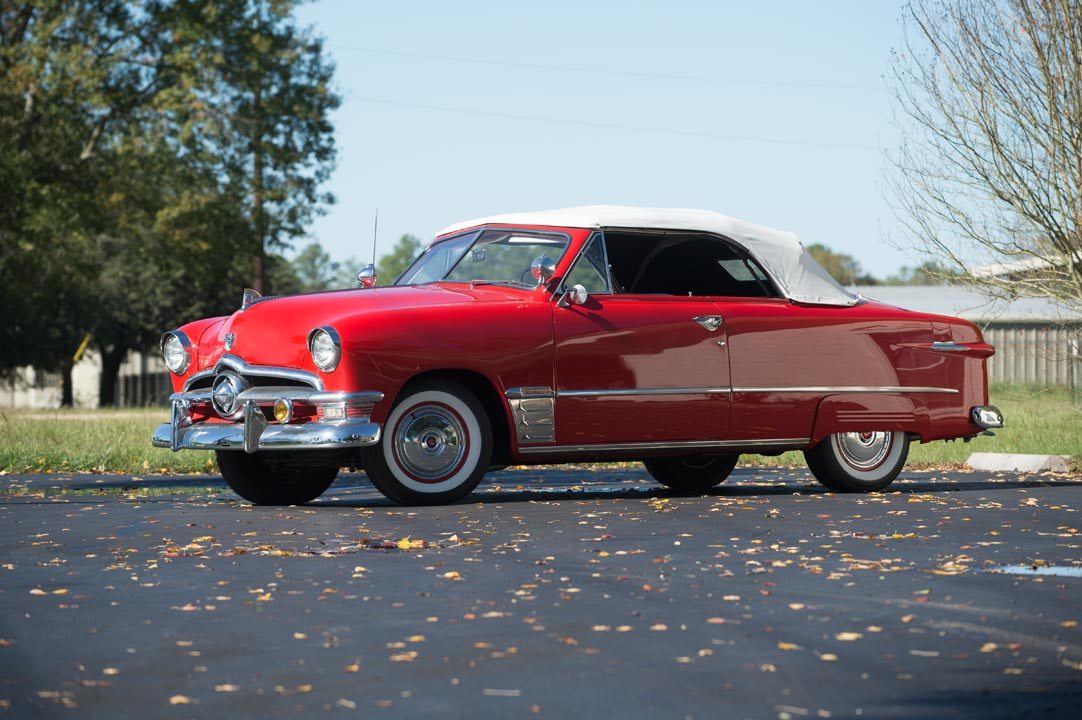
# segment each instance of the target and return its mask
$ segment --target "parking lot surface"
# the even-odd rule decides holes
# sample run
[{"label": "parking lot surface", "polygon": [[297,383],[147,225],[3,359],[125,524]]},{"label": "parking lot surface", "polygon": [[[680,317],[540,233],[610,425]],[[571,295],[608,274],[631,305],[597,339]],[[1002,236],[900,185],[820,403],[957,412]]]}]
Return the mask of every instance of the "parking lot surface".
[{"label": "parking lot surface", "polygon": [[1082,523],[1077,514],[1082,478],[958,472],[909,472],[882,495],[839,495],[826,492],[800,469],[740,469],[712,494],[682,497],[658,488],[641,469],[554,468],[494,472],[466,502],[448,507],[397,507],[386,502],[361,475],[344,475],[322,499],[305,507],[257,508],[240,501],[216,477],[81,475],[4,476],[0,485],[0,716],[26,718],[521,717],[780,718],[845,717],[1082,717]]}]

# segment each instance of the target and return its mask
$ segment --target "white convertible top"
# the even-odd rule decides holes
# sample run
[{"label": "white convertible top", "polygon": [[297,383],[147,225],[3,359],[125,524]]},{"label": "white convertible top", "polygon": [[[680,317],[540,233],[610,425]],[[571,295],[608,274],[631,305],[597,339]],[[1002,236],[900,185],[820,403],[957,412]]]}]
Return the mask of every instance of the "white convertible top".
[{"label": "white convertible top", "polygon": [[556,227],[690,230],[718,234],[741,245],[756,259],[788,298],[802,303],[848,306],[856,304],[859,299],[839,285],[805,249],[797,235],[789,232],[776,230],[737,219],[713,211],[672,208],[644,208],[621,206],[597,205],[545,211],[497,215],[457,223],[442,230],[437,237],[469,228],[484,225],[527,225]]}]

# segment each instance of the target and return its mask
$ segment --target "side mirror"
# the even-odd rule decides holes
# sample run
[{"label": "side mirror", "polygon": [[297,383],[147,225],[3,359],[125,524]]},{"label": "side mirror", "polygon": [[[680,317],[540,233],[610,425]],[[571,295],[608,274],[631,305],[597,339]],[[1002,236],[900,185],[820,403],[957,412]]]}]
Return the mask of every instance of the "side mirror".
[{"label": "side mirror", "polygon": [[530,267],[531,274],[536,281],[538,287],[544,286],[551,280],[555,273],[556,266],[554,261],[546,255],[540,255],[533,260]]},{"label": "side mirror", "polygon": [[580,284],[576,284],[565,291],[558,302],[558,307],[568,307],[574,305],[583,305],[588,301],[589,297],[588,292],[584,286]]},{"label": "side mirror", "polygon": [[360,287],[367,288],[374,286],[377,280],[377,272],[375,266],[370,263],[362,268],[358,273],[356,277]]}]

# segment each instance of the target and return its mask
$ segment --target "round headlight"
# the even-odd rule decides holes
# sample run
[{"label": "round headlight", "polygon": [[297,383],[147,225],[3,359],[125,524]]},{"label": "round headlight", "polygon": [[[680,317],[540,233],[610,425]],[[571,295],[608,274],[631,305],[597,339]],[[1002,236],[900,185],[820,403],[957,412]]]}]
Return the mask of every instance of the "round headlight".
[{"label": "round headlight", "polygon": [[186,335],[179,331],[172,331],[162,336],[161,348],[164,361],[168,369],[177,375],[185,373],[191,359],[191,355],[189,351],[190,343]]},{"label": "round headlight", "polygon": [[328,372],[334,370],[340,360],[341,352],[341,344],[337,332],[329,326],[325,326],[312,331],[309,337],[309,348],[314,363],[321,371]]}]

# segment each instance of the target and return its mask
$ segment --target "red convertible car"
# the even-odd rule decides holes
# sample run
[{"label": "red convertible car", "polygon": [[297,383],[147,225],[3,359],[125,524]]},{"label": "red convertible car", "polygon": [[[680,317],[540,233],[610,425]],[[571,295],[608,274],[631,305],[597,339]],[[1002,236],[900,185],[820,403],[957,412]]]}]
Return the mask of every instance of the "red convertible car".
[{"label": "red convertible car", "polygon": [[248,291],[234,315],[197,321],[163,335],[162,352],[173,377],[172,416],[152,437],[159,448],[214,450],[224,479],[239,495],[257,504],[298,504],[314,499],[329,487],[341,467],[362,467],[375,486],[390,499],[407,504],[448,503],[467,496],[490,469],[511,465],[603,460],[641,460],[657,482],[680,491],[703,491],[725,480],[742,454],[772,454],[801,449],[814,476],[831,491],[875,491],[890,485],[906,461],[909,443],[971,438],[1003,424],[1002,414],[988,403],[985,360],[995,352],[974,325],[961,319],[909,311],[848,293],[811,258],[796,236],[705,211],[597,206],[477,219],[446,228],[391,286],[377,287],[372,266],[360,273],[361,288],[273,298]]}]

